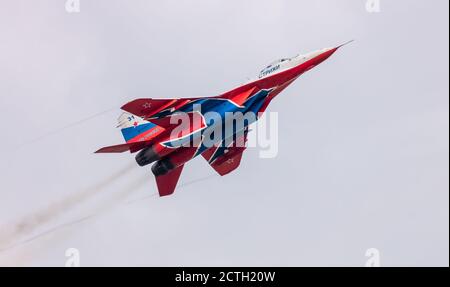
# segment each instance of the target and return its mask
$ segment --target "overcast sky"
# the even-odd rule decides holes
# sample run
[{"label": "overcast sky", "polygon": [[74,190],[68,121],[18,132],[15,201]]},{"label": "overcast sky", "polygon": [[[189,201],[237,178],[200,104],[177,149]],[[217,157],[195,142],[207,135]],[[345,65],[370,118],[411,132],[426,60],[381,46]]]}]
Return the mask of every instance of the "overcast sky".
[{"label": "overcast sky", "polygon": [[[380,13],[368,13],[365,0],[210,1],[81,0],[80,13],[66,13],[64,0],[0,0],[0,101],[3,123],[0,145],[0,237],[0,266],[65,266],[65,250],[72,247],[79,249],[82,266],[117,265],[148,266],[227,266],[365,266],[367,248],[377,248],[383,266],[449,266],[449,37],[449,2],[445,0],[382,0]],[[255,76],[270,61],[339,44],[351,39],[357,40],[338,52],[326,62],[300,78],[270,105],[268,111],[279,113],[279,154],[273,159],[260,159],[257,148],[247,149],[239,170],[225,177],[217,176],[201,157],[186,165],[176,192],[172,197],[158,198],[151,167],[139,168],[130,154],[108,155],[92,154],[99,147],[124,142],[116,125],[120,104],[139,97],[163,98],[213,96],[232,88]]]}]

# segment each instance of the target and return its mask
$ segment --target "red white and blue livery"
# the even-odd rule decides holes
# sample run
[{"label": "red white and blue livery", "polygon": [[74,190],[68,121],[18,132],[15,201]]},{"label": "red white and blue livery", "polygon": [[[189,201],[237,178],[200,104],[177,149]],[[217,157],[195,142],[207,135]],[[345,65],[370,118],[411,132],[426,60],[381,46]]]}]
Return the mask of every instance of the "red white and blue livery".
[{"label": "red white and blue livery", "polygon": [[[154,163],[151,170],[155,176],[160,196],[166,196],[173,193],[185,163],[201,154],[215,170],[222,176],[234,171],[239,165],[246,146],[248,127],[260,117],[274,97],[281,92],[301,75],[326,60],[342,46],[324,49],[303,55],[281,59],[270,64],[259,73],[258,78],[218,96],[213,97],[193,98],[156,99],[150,98],[137,99],[127,103],[121,109],[125,111],[119,118],[119,126],[126,143],[107,147],[99,149],[96,153],[119,153],[127,151],[137,153],[136,160],[141,167]],[[255,117],[234,119],[233,128],[223,128],[230,124],[226,114],[254,114]],[[189,119],[189,124],[179,124],[179,116]],[[211,137],[211,131],[221,136]]]}]

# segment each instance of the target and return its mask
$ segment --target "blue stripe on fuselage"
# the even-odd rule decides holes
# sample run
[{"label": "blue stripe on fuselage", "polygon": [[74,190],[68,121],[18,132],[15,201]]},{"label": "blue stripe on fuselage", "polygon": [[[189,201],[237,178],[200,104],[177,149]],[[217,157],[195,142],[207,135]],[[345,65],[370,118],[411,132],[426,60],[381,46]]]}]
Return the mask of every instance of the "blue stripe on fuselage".
[{"label": "blue stripe on fuselage", "polygon": [[[238,106],[230,100],[209,98],[196,100],[183,107],[178,111],[186,113],[199,110],[204,117],[207,128],[195,133],[192,135],[181,140],[175,140],[164,143],[165,146],[174,148],[193,142],[206,133],[204,132],[213,130],[215,126],[220,124],[222,128],[222,136],[217,138],[219,143],[222,139],[229,138],[254,122],[257,118],[258,113],[268,95],[274,90],[272,88],[267,90],[261,90],[249,98],[242,106]],[[238,128],[236,123],[233,124],[233,129],[227,130],[225,127],[225,122],[227,113],[236,113],[239,112],[243,114],[250,113],[254,113],[253,121],[245,120]],[[211,146],[199,146],[199,148],[196,155],[200,154]],[[199,105],[201,107],[195,107],[195,105]]]}]

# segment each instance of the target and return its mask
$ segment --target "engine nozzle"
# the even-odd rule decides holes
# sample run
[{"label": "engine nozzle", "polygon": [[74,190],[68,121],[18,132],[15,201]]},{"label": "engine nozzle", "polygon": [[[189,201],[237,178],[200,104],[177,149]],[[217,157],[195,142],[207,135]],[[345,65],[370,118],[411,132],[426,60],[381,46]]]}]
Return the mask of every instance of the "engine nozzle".
[{"label": "engine nozzle", "polygon": [[135,158],[139,166],[145,166],[151,163],[160,159],[160,156],[156,153],[152,147],[150,147],[148,148],[143,150],[138,153]]},{"label": "engine nozzle", "polygon": [[170,171],[175,168],[175,167],[172,162],[168,159],[164,159],[159,161],[158,161],[153,165],[151,169],[154,175],[157,176],[163,175],[168,173]]}]

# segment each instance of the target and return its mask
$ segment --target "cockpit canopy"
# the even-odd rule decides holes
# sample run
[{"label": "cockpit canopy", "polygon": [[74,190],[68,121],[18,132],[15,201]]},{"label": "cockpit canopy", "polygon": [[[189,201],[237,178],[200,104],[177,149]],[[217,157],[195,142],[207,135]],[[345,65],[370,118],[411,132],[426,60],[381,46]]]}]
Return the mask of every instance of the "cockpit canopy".
[{"label": "cockpit canopy", "polygon": [[273,62],[266,67],[260,71],[259,78],[265,77],[266,76],[272,73],[281,69],[282,69],[282,67],[293,59],[294,58],[283,58]]},{"label": "cockpit canopy", "polygon": [[286,61],[290,61],[292,59],[290,58],[284,58],[280,59],[271,63],[261,71],[261,72],[267,69],[269,69],[278,64]]}]

